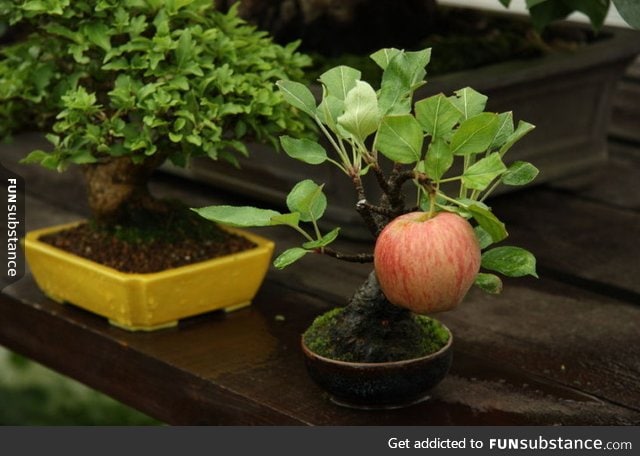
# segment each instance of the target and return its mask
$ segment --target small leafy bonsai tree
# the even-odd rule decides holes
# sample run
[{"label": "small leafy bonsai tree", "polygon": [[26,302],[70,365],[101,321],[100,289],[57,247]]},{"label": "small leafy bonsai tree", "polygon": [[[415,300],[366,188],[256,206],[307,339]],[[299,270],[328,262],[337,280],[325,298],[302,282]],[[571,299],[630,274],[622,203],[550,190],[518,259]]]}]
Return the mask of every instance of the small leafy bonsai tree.
[{"label": "small leafy bonsai tree", "polygon": [[[503,284],[495,272],[510,276],[536,275],[534,255],[516,246],[489,247],[507,238],[505,226],[492,212],[485,200],[499,184],[524,185],[533,180],[539,171],[532,164],[520,161],[505,165],[504,157],[511,147],[534,127],[523,120],[515,126],[511,112],[499,113],[485,112],[486,97],[470,88],[463,88],[450,97],[438,94],[412,104],[413,92],[425,83],[425,67],[430,59],[430,48],[412,53],[390,48],[377,51],[371,57],[384,71],[378,90],[362,79],[359,70],[340,65],[321,75],[322,98],[318,106],[309,88],[297,82],[279,81],[279,87],[288,103],[314,120],[332,150],[328,153],[322,143],[285,136],[280,138],[283,149],[292,158],[314,166],[328,163],[338,168],[354,183],[355,207],[377,243],[373,253],[344,253],[331,246],[340,233],[338,227],[323,233],[319,223],[328,204],[322,186],[310,180],[301,181],[290,192],[286,201],[289,213],[251,207],[213,206],[195,210],[209,220],[237,226],[286,225],[300,233],[305,243],[282,252],[273,263],[280,269],[309,254],[322,254],[346,261],[375,263],[375,269],[346,306],[319,317],[305,335],[307,345],[322,356],[345,361],[380,362],[415,358],[436,350],[446,343],[447,335],[434,320],[417,315],[452,309],[459,303],[473,283],[489,293],[500,293]],[[378,184],[377,196],[367,188],[367,183]],[[437,340],[425,344],[425,331]],[[374,175],[370,181],[362,178],[367,174]]]},{"label": "small leafy bonsai tree", "polygon": [[189,157],[203,155],[236,163],[236,153],[246,156],[247,150],[242,141],[247,138],[276,142],[277,133],[302,130],[303,125],[273,87],[276,80],[301,78],[309,58],[296,52],[296,43],[284,47],[273,43],[266,33],[258,31],[238,17],[234,8],[223,14],[215,9],[212,0],[98,0],[94,2],[73,2],[69,0],[0,0],[0,17],[10,25],[6,44],[0,50],[0,137],[25,129],[46,131],[53,151],[32,151],[23,161],[62,171],[72,164],[81,166],[87,185],[89,205],[94,219],[104,225],[114,225],[129,219],[132,211],[163,212],[165,204],[149,195],[147,182],[152,172],[166,160],[185,166]]}]

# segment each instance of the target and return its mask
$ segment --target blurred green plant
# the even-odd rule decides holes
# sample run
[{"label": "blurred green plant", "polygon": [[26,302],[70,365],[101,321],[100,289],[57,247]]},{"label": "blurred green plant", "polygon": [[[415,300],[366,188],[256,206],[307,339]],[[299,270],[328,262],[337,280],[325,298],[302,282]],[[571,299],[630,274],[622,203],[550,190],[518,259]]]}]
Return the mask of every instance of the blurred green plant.
[{"label": "blurred green plant", "polygon": [[[542,30],[551,23],[557,20],[563,19],[575,12],[579,12],[585,14],[589,19],[594,29],[599,30],[602,26],[612,4],[613,3],[623,19],[631,26],[635,28],[640,28],[640,3],[636,0],[526,0],[526,5],[530,13],[533,24],[538,30]],[[509,7],[512,0],[499,0],[505,7]]]},{"label": "blurred green plant", "polygon": [[[275,143],[277,134],[286,131],[300,132],[304,125],[273,87],[278,79],[301,79],[309,58],[295,51],[297,43],[281,46],[273,43],[266,33],[258,31],[238,17],[235,8],[224,14],[216,10],[211,0],[140,0],[81,2],[66,0],[0,0],[0,16],[8,22],[13,34],[13,41],[0,49],[0,136],[4,137],[22,129],[43,129],[53,146],[53,152],[34,151],[24,160],[62,171],[70,164],[82,165],[89,183],[90,203],[97,219],[106,219],[118,212],[122,205],[148,193],[140,188],[152,171],[167,159],[178,165],[185,165],[189,157],[203,155],[236,163],[236,154],[248,155],[243,141],[250,138]],[[120,192],[110,188],[113,174],[118,174]],[[122,185],[130,185],[130,191],[122,192]]]},{"label": "blurred green plant", "polygon": [[71,379],[62,376],[40,365],[14,353],[0,349],[0,404],[0,425],[157,425],[161,423]]}]

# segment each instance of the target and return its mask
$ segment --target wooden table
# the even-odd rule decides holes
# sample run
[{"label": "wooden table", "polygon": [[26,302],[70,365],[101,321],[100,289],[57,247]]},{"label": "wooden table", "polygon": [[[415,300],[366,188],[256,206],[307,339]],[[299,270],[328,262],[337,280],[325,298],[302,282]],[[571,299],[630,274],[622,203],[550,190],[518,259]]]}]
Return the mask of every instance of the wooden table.
[{"label": "wooden table", "polygon": [[[173,424],[266,425],[463,425],[640,424],[640,164],[639,155],[617,156],[590,185],[579,187],[539,187],[493,199],[494,210],[508,224],[511,242],[529,249],[537,254],[541,279],[507,280],[503,294],[494,298],[474,289],[459,309],[440,316],[455,334],[455,357],[452,371],[427,402],[401,410],[381,411],[356,411],[335,406],[307,377],[298,344],[301,332],[322,310],[343,304],[366,275],[370,266],[346,264],[322,257],[307,258],[283,272],[271,270],[252,307],[231,314],[215,313],[188,319],[175,328],[151,333],[130,333],[110,326],[104,319],[75,308],[54,303],[43,296],[29,275],[0,295],[0,343],[168,423]],[[15,164],[23,151],[42,140],[29,135],[0,151],[3,164],[27,177],[27,223],[29,229],[76,219],[86,213],[77,173],[58,174]],[[239,198],[163,175],[153,185],[158,194],[182,197],[195,207],[221,201],[243,203]],[[279,251],[297,242],[296,236],[283,229],[262,229],[261,233],[276,240]],[[368,248],[368,243],[343,240],[341,248],[359,250]]]}]

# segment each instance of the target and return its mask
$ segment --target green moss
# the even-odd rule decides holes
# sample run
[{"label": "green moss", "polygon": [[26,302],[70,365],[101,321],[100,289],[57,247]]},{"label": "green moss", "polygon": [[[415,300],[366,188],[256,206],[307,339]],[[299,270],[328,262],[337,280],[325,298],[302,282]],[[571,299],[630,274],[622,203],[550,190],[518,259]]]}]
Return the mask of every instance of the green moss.
[{"label": "green moss", "polygon": [[423,340],[422,351],[424,356],[438,351],[446,345],[449,339],[449,333],[439,321],[422,315],[415,315],[414,318],[416,322],[420,325],[425,336]]},{"label": "green moss", "polygon": [[[332,337],[335,327],[340,324],[341,318],[344,308],[336,308],[316,318],[312,324],[303,335],[306,346],[315,353],[324,357],[349,362],[359,362],[352,356],[342,354],[338,355],[339,350],[336,346]],[[449,333],[440,322],[429,317],[417,315],[411,316],[421,332],[421,343],[416,346],[412,353],[413,358],[423,357],[436,352],[446,345],[449,339]],[[401,340],[394,339],[393,344],[402,344]],[[413,344],[413,339],[405,342]],[[372,329],[371,333],[376,333]]]},{"label": "green moss", "polygon": [[305,343],[310,350],[322,356],[332,358],[336,357],[332,342],[329,331],[336,323],[339,316],[344,309],[342,308],[335,308],[321,315],[314,320],[312,324],[303,335]]}]

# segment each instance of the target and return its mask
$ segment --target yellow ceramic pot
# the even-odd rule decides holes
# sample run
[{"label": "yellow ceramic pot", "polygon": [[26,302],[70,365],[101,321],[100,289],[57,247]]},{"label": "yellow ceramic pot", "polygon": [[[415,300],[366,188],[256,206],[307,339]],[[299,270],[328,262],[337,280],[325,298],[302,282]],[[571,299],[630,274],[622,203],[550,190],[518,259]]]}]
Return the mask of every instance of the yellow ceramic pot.
[{"label": "yellow ceramic pot", "polygon": [[257,244],[255,248],[235,254],[160,272],[143,274],[124,273],[69,253],[40,241],[41,236],[73,226],[74,223],[29,232],[24,240],[27,260],[35,280],[42,291],[53,300],[72,304],[108,318],[110,323],[128,330],[151,330],[173,326],[183,318],[219,309],[232,310],[249,305],[257,292],[267,272],[274,247],[274,242],[244,231],[228,228],[232,232],[240,234]]}]

